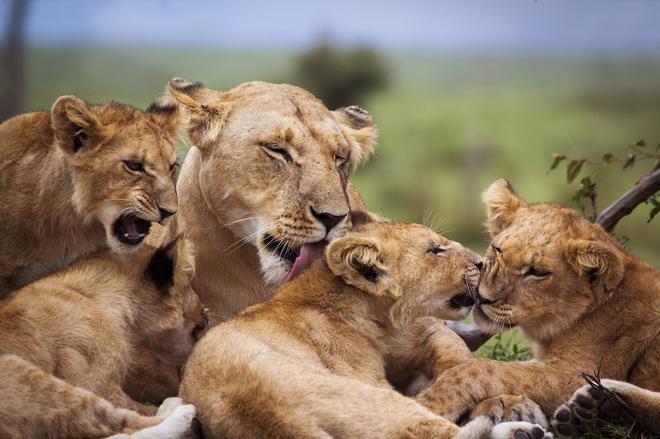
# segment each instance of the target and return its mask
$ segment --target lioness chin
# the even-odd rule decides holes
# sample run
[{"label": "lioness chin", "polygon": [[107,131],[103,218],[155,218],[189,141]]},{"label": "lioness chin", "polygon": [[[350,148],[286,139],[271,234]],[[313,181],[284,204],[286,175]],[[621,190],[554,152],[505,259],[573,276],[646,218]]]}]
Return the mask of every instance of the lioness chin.
[{"label": "lioness chin", "polygon": [[[483,416],[461,428],[394,391],[385,377],[386,362],[407,331],[416,332],[417,318],[423,316],[460,319],[469,312],[471,303],[462,299],[477,282],[479,256],[455,242],[450,241],[423,226],[384,222],[364,224],[328,244],[324,257],[317,261],[302,275],[287,283],[268,301],[248,308],[237,316],[212,328],[196,346],[185,369],[181,390],[182,398],[196,405],[206,438],[239,437],[334,437],[353,438],[376,437],[475,438],[488,437],[513,438],[514,434],[539,432],[539,428],[529,423],[502,426],[492,431],[492,418]],[[437,355],[448,367],[470,357],[468,347],[442,323],[431,318]]]}]

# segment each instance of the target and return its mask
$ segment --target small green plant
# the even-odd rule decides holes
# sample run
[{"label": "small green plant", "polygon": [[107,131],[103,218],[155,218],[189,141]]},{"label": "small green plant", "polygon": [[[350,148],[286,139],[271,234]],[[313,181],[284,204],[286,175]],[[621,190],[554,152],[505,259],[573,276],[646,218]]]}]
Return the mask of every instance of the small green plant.
[{"label": "small green plant", "polygon": [[522,361],[532,359],[532,350],[522,338],[518,338],[514,335],[498,334],[490,340],[490,342],[483,346],[480,350],[479,355],[488,358],[501,361]]}]

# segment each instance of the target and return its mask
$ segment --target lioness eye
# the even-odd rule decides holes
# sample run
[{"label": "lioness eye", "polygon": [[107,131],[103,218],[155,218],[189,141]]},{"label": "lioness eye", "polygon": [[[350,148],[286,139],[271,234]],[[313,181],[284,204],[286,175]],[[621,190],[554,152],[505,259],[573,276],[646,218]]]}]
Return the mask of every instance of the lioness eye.
[{"label": "lioness eye", "polygon": [[291,156],[285,149],[280,147],[275,143],[261,143],[260,146],[270,155],[276,158],[280,158],[284,159],[288,164],[294,162]]},{"label": "lioness eye", "polygon": [[136,172],[144,172],[145,170],[143,165],[141,162],[133,160],[124,160],[123,162],[126,167],[131,171]]},{"label": "lioness eye", "polygon": [[344,164],[347,160],[347,157],[336,155],[335,158],[336,166],[339,167]]},{"label": "lioness eye", "polygon": [[527,269],[524,273],[525,277],[531,276],[535,277],[542,278],[549,276],[551,273],[548,271],[535,267],[532,266]]},{"label": "lioness eye", "polygon": [[435,254],[440,254],[446,252],[446,248],[438,246],[433,246],[428,249],[428,252]]}]

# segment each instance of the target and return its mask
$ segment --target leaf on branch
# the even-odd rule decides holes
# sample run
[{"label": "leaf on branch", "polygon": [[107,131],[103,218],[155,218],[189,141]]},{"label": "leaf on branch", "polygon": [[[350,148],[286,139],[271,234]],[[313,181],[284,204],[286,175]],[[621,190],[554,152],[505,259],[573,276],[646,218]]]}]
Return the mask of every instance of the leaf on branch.
[{"label": "leaf on branch", "polygon": [[607,153],[602,156],[602,160],[607,164],[611,163],[613,156],[613,154],[611,153]]},{"label": "leaf on branch", "polygon": [[626,169],[633,166],[635,162],[636,156],[637,155],[630,153],[632,154],[629,154],[627,159],[622,168],[622,169]]},{"label": "leaf on branch", "polygon": [[549,172],[557,168],[557,167],[562,161],[566,159],[566,155],[554,154],[553,155],[553,161],[549,170],[547,171]]},{"label": "leaf on branch", "polygon": [[585,161],[585,159],[582,159],[578,160],[573,160],[568,164],[567,169],[567,179],[568,183],[571,183],[579,174]]}]

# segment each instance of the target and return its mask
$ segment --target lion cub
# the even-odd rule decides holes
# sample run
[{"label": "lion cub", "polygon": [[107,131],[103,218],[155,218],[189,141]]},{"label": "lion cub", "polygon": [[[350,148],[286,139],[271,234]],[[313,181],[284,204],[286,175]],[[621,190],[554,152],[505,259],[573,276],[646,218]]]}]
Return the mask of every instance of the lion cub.
[{"label": "lion cub", "polygon": [[[362,224],[350,234],[335,240],[326,247],[325,255],[300,276],[285,284],[271,300],[248,308],[236,317],[211,329],[195,348],[186,366],[180,395],[197,406],[206,438],[237,437],[341,437],[345,438],[454,437],[458,435],[475,439],[491,432],[492,422],[484,416],[462,429],[393,390],[385,376],[385,359],[411,322],[421,316],[460,318],[469,312],[470,306],[461,306],[461,297],[477,283],[479,256],[457,243],[438,235],[424,226],[382,222]],[[466,346],[453,332],[443,326],[444,362],[451,362],[471,355]],[[502,424],[499,437],[511,437],[514,429]],[[532,424],[516,424],[515,429],[532,429]]]},{"label": "lion cub", "polygon": [[650,391],[660,392],[660,271],[632,255],[599,225],[590,222],[574,210],[555,204],[529,204],[519,197],[505,180],[497,180],[483,194],[492,242],[486,253],[474,315],[476,323],[485,330],[494,333],[517,325],[534,345],[535,359],[530,361],[503,362],[481,358],[475,358],[440,375],[434,384],[417,398],[419,402],[449,419],[456,419],[483,399],[502,394],[525,395],[538,403],[549,416],[577,390],[578,403],[560,407],[555,424],[559,433],[571,434],[571,419],[593,418],[603,397],[583,403],[589,410],[579,406],[587,396],[582,373],[602,376],[602,387],[628,400],[633,408],[650,404],[639,411],[638,421],[651,430],[660,431],[657,421],[651,422],[660,415],[660,399]]},{"label": "lion cub", "polygon": [[[155,407],[143,405],[129,398],[122,390],[122,382],[133,360],[136,346],[144,344],[152,345],[166,363],[180,365],[184,363],[205,326],[204,310],[191,286],[193,265],[188,243],[181,239],[159,249],[145,246],[133,257],[123,258],[107,250],[76,262],[64,270],[29,285],[0,303],[0,387],[5,391],[0,403],[0,437],[18,438],[65,437],[103,437],[115,433],[127,433],[162,422],[165,416],[144,417],[156,413]],[[179,420],[170,421],[170,430],[156,430],[164,437],[174,437],[172,431],[184,432],[189,429],[194,409],[188,406],[174,410]]]},{"label": "lion cub", "polygon": [[117,103],[92,106],[73,96],[62,96],[55,102],[50,112],[36,112],[17,116],[0,124],[0,267],[0,298],[30,282],[61,269],[80,257],[106,247],[118,252],[132,251],[143,242],[152,222],[161,222],[177,210],[174,176],[177,165],[174,146],[177,124],[177,106],[153,106],[145,112]]}]

